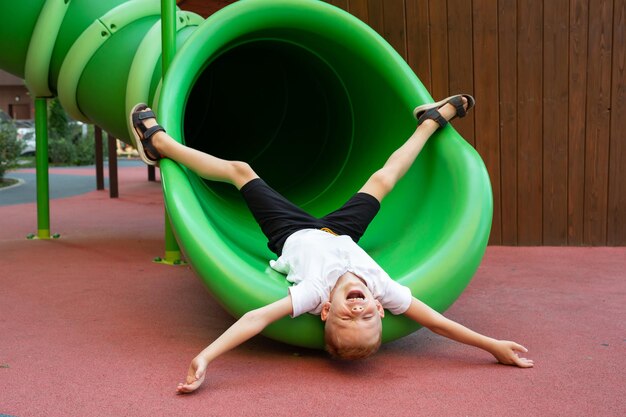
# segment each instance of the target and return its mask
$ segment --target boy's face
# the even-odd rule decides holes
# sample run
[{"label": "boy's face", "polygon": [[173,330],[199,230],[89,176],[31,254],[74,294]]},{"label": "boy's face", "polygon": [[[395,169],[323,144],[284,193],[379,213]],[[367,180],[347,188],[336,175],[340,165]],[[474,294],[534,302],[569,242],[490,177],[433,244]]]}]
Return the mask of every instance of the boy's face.
[{"label": "boy's face", "polygon": [[330,300],[325,303],[321,312],[321,319],[334,327],[341,332],[343,338],[361,339],[370,335],[377,338],[380,332],[381,324],[381,319],[384,315],[384,310],[379,301],[374,299],[373,295],[363,281],[355,275],[349,272],[339,278],[330,295]]}]

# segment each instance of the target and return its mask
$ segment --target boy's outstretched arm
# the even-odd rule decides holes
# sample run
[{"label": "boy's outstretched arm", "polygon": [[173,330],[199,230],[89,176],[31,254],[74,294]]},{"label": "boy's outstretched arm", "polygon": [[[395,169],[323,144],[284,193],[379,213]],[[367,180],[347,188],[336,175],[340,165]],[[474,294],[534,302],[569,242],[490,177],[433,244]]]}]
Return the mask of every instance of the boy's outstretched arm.
[{"label": "boy's outstretched arm", "polygon": [[527,349],[517,343],[509,341],[497,340],[483,335],[469,329],[445,317],[414,297],[408,310],[404,314],[408,317],[434,332],[438,334],[459,342],[480,348],[489,352],[501,363],[526,368],[534,366],[534,362],[529,359],[519,357],[517,352],[527,353]]},{"label": "boy's outstretched arm", "polygon": [[189,393],[195,391],[204,381],[208,364],[213,360],[222,354],[230,350],[261,332],[270,324],[285,316],[292,314],[293,308],[290,294],[288,296],[271,304],[249,312],[245,314],[218,338],[195,357],[192,361],[190,365],[185,383],[179,383],[177,389],[177,393]]}]

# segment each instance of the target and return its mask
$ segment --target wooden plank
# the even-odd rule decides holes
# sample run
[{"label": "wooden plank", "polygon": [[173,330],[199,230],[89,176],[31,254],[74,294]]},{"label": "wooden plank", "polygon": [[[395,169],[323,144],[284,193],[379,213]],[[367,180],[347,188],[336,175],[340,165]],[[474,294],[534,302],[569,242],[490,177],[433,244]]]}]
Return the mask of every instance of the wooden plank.
[{"label": "wooden plank", "polygon": [[[465,0],[448,0],[448,23],[449,61],[449,89],[453,94],[458,93],[466,93],[473,94],[473,79],[472,32],[472,3]],[[471,112],[467,117],[455,121],[454,125],[457,130],[470,144],[475,145],[474,132],[474,118],[475,112]]]},{"label": "wooden plank", "polygon": [[498,23],[499,41],[498,45],[499,57],[499,87],[500,103],[499,107],[500,129],[501,164],[501,232],[503,245],[517,245],[518,234],[517,225],[518,212],[517,207],[517,188],[518,184],[517,171],[517,15],[516,0],[498,0]]},{"label": "wooden plank", "polygon": [[430,41],[429,32],[428,9],[428,0],[406,0],[407,54],[407,61],[427,89],[430,91],[431,85]]},{"label": "wooden plank", "polygon": [[612,0],[598,0],[589,4],[589,45],[594,47],[589,48],[589,62],[593,64],[588,66],[586,136],[585,141],[585,189],[584,212],[584,243],[591,245],[605,245],[607,241],[608,169],[611,91],[612,7]]},{"label": "wooden plank", "polygon": [[430,51],[431,73],[431,83],[430,90],[431,94],[437,101],[441,99],[449,96],[449,64],[447,3],[437,0],[429,0],[428,10],[430,25]]},{"label": "wooden plank", "polygon": [[542,72],[543,68],[542,57],[543,2],[539,0],[528,0],[524,7],[518,8],[518,139],[518,245],[542,245],[542,240],[542,122]]},{"label": "wooden plank", "polygon": [[234,2],[236,0],[182,0],[177,2],[178,6],[183,10],[190,11],[198,14],[205,18],[209,16],[224,7]]},{"label": "wooden plank", "polygon": [[348,0],[326,0],[326,2],[331,4],[342,9],[347,11],[348,7]]},{"label": "wooden plank", "polygon": [[569,138],[568,147],[568,196],[567,200],[568,208],[568,245],[583,245],[584,198],[585,158],[586,104],[588,53],[588,0],[570,0],[569,75],[569,113],[568,134]]},{"label": "wooden plank", "polygon": [[567,245],[567,183],[568,167],[567,163],[568,151],[568,58],[569,0],[554,0],[544,3],[543,54],[543,71],[544,75],[543,88],[543,221],[543,245]]},{"label": "wooden plank", "polygon": [[474,91],[476,100],[480,105],[475,115],[475,136],[476,148],[482,157],[489,173],[491,181],[493,196],[493,218],[489,244],[502,244],[501,229],[500,141],[499,136],[499,111],[498,64],[498,16],[497,3],[490,0],[473,0],[473,40],[474,66]]},{"label": "wooden plank", "polygon": [[348,9],[347,9],[350,13],[364,22],[368,24],[369,18],[367,0],[348,0]]},{"label": "wooden plank", "polygon": [[609,188],[607,244],[625,246],[626,242],[626,143],[625,139],[626,125],[626,0],[616,0],[613,13],[614,18],[613,29],[613,50],[611,108],[610,143],[610,166]]},{"label": "wooden plank", "polygon": [[382,36],[384,36],[383,10],[383,0],[367,0],[368,8],[368,14],[369,20],[368,24],[376,31]]},{"label": "wooden plank", "polygon": [[383,2],[383,15],[384,37],[405,60],[407,58],[405,9],[404,0],[387,0]]}]

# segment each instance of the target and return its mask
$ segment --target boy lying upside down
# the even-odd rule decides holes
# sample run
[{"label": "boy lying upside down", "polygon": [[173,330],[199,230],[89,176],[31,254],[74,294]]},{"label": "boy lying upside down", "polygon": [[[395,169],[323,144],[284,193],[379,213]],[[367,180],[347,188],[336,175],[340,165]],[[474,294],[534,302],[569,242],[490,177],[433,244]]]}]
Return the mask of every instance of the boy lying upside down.
[{"label": "boy lying upside down", "polygon": [[438,334],[459,342],[480,348],[490,353],[501,363],[526,368],[534,366],[534,361],[518,356],[518,352],[527,352],[526,348],[514,342],[493,339],[473,331],[445,317],[411,295],[410,289],[394,281],[357,243],[377,213],[384,198],[409,169],[432,134],[455,117],[463,117],[476,103],[470,95],[456,95],[435,103],[420,106],[413,111],[419,123],[415,131],[389,158],[341,208],[320,218],[313,217],[286,199],[266,184],[246,162],[224,160],[178,143],[158,125],[153,112],[144,104],[138,104],[130,114],[140,158],[149,165],[157,165],[160,158],[169,158],[187,167],[205,179],[229,183],[237,187],[268,240],[268,247],[279,257],[269,265],[286,276],[294,284],[284,298],[245,314],[219,337],[192,360],[185,383],[180,383],[177,388],[178,393],[188,393],[197,389],[204,381],[208,365],[217,357],[263,331],[268,325],[286,316],[296,317],[305,313],[317,314],[325,324],[325,347],[332,357],[351,360],[365,358],[376,352],[381,344],[382,320],[386,310],[393,314],[402,314]]}]

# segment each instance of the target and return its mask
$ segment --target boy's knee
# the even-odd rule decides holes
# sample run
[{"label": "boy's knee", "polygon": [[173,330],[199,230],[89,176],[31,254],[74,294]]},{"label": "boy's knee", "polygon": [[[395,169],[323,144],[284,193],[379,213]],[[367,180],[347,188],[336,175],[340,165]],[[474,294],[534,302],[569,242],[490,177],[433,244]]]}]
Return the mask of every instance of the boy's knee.
[{"label": "boy's knee", "polygon": [[396,176],[384,169],[380,169],[372,175],[371,180],[376,184],[377,188],[386,193],[387,193],[393,189],[397,181]]},{"label": "boy's knee", "polygon": [[232,176],[231,176],[234,184],[239,186],[239,187],[258,176],[249,164],[245,162],[241,161],[231,161]]},{"label": "boy's knee", "polygon": [[249,164],[245,162],[241,161],[231,161],[231,165],[236,175],[240,175],[243,176],[248,175],[254,172]]}]

